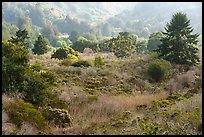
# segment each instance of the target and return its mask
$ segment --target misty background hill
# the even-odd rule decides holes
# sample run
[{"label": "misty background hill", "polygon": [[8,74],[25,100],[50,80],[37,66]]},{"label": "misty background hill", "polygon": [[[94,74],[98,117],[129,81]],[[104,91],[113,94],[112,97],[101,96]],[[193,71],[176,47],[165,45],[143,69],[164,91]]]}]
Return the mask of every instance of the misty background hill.
[{"label": "misty background hill", "polygon": [[108,37],[116,37],[120,31],[126,31],[134,33],[140,37],[148,38],[152,32],[156,32],[163,31],[166,23],[170,21],[172,15],[176,12],[181,11],[187,14],[188,17],[191,21],[191,25],[194,29],[194,33],[202,34],[202,2],[184,2],[186,3],[178,2],[2,2],[2,22],[3,26],[2,30],[4,33],[13,34],[12,30],[16,29],[10,29],[10,31],[6,32],[5,31],[6,26],[13,25],[21,29],[22,22],[28,26],[30,25],[30,29],[37,34],[42,32],[43,28],[51,27],[56,34],[57,35],[65,34],[69,34],[74,30],[78,31],[82,35],[86,36],[89,40],[90,37],[97,37],[91,39],[98,39],[103,36]]}]

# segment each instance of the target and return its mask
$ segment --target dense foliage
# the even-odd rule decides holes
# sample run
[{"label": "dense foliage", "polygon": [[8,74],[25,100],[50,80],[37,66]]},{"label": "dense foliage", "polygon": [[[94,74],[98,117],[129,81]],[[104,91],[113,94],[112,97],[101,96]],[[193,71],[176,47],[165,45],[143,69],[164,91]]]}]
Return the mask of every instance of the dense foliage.
[{"label": "dense foliage", "polygon": [[100,46],[101,51],[107,51],[112,52],[118,57],[122,57],[129,56],[133,53],[135,52],[136,46],[136,37],[127,32],[120,32],[117,38],[113,38],[107,41],[106,41],[102,44]]},{"label": "dense foliage", "polygon": [[20,47],[15,45],[11,43],[6,41],[2,41],[2,79],[2,91],[5,92],[14,92],[22,90],[22,83],[25,79],[25,74],[28,68],[29,55],[24,47]]},{"label": "dense foliage", "polygon": [[90,48],[94,51],[98,50],[97,49],[97,43],[93,41],[89,40],[87,40],[87,39],[83,37],[79,37],[73,45],[72,48],[77,51],[82,52],[83,52],[85,48]]},{"label": "dense foliage", "polygon": [[65,59],[66,58],[74,59],[78,59],[78,55],[79,56],[77,51],[76,51],[70,47],[69,46],[66,46],[59,48],[54,52],[55,53],[51,55],[51,58]]},{"label": "dense foliage", "polygon": [[39,36],[38,37],[38,38],[34,45],[34,48],[32,50],[34,54],[36,54],[40,55],[46,53],[48,50],[48,43],[46,39],[41,35]]},{"label": "dense foliage", "polygon": [[80,60],[78,61],[73,63],[72,66],[77,67],[87,67],[91,66],[89,62],[85,60]]},{"label": "dense foliage", "polygon": [[153,60],[155,61],[151,62],[148,68],[148,73],[151,78],[157,82],[161,82],[160,81],[165,79],[170,75],[171,69],[171,64],[167,61],[160,59],[156,59],[158,60]]},{"label": "dense foliage", "polygon": [[166,32],[164,32],[162,33],[166,36],[162,39],[162,43],[157,50],[160,54],[159,56],[171,62],[179,64],[185,64],[191,66],[197,64],[198,64],[199,60],[198,53],[198,49],[197,45],[198,41],[198,34],[190,34],[193,32],[193,28],[191,27],[190,26],[190,20],[188,19],[186,14],[179,12],[175,14],[174,14],[170,22],[168,23],[167,24],[165,28]]},{"label": "dense foliage", "polygon": [[11,119],[11,122],[15,124],[19,127],[24,123],[22,122],[27,122],[40,130],[45,127],[47,123],[45,119],[40,112],[36,109],[35,108],[31,103],[24,102],[23,100],[18,100],[11,104],[10,104],[8,112]]},{"label": "dense foliage", "polygon": [[10,42],[18,46],[22,46],[23,47],[28,48],[29,44],[29,40],[28,42],[29,39],[28,32],[25,28],[24,30],[19,30],[16,32],[16,36],[14,38],[13,35],[9,41]]},{"label": "dense foliage", "polygon": [[147,49],[150,51],[156,50],[158,47],[159,46],[162,44],[161,39],[162,37],[163,39],[163,34],[160,32],[156,32],[158,33],[154,33],[150,34],[147,46]]}]

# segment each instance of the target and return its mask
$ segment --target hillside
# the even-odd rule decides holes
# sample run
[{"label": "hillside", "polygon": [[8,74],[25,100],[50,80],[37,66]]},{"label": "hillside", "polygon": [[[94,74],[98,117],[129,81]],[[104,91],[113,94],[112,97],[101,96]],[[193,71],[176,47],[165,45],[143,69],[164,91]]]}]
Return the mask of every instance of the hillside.
[{"label": "hillside", "polygon": [[97,2],[51,2],[47,3],[41,2],[2,2],[2,9],[2,123],[2,135],[202,135],[202,31],[201,11],[202,3],[193,2],[189,3],[152,2],[123,2]]},{"label": "hillside", "polygon": [[[121,60],[111,56],[108,59],[106,54],[93,54],[87,55],[82,53],[79,57],[92,62],[93,60],[95,56],[104,56],[105,64],[100,68],[92,66],[87,68],[76,68],[72,66],[62,65],[62,61],[50,59],[50,53],[39,56],[33,56],[30,61],[31,65],[37,63],[41,64],[55,74],[57,78],[57,83],[54,90],[60,93],[59,99],[67,104],[69,104],[67,109],[73,120],[72,125],[64,128],[59,127],[56,125],[50,125],[46,128],[40,130],[42,134],[51,134],[55,135],[68,134],[128,134],[161,134],[161,135],[165,134],[169,135],[174,134],[201,134],[202,116],[201,118],[202,106],[202,95],[199,83],[202,73],[201,67],[197,68],[198,67],[193,68],[187,72],[181,72],[177,65],[176,73],[168,80],[158,84],[147,81],[145,77],[147,71],[145,66],[154,59],[154,55],[147,55],[137,58],[127,59]],[[3,111],[3,134],[15,134],[14,132],[15,126],[8,122],[8,113]],[[38,130],[33,126],[25,122],[21,128],[17,129],[16,134],[37,134]],[[3,108],[7,108],[8,105],[18,99],[17,95],[11,96],[3,94]],[[50,105],[62,107],[62,104],[56,100],[58,102]],[[169,96],[169,94],[173,89],[173,94]],[[140,124],[140,119],[142,120]]]}]

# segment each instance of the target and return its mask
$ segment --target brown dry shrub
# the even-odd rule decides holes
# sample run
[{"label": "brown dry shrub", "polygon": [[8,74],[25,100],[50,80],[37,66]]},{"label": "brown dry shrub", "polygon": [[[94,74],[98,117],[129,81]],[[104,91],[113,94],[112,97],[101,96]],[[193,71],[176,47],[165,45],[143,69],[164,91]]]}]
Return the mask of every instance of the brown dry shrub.
[{"label": "brown dry shrub", "polygon": [[26,122],[24,122],[19,130],[17,131],[17,135],[37,135],[38,134],[38,130],[34,127],[28,123]]},{"label": "brown dry shrub", "polygon": [[3,111],[2,112],[2,134],[7,135],[17,134],[16,133],[16,126],[14,124],[10,123],[9,122],[9,117],[7,113]]},{"label": "brown dry shrub", "polygon": [[173,78],[169,80],[167,88],[170,93],[171,91],[171,93],[178,90],[184,90],[186,88],[190,88],[194,86],[195,86],[196,75],[201,75],[201,72],[197,69],[193,70],[190,70],[185,73],[181,74],[176,76],[176,78]]}]

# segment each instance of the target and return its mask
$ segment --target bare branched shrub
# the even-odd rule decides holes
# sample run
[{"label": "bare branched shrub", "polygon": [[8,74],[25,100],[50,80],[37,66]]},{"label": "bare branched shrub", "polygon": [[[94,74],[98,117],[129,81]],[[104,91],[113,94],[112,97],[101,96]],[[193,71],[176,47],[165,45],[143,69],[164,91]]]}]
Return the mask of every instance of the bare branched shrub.
[{"label": "bare branched shrub", "polygon": [[182,90],[186,88],[189,88],[195,86],[195,82],[197,75],[198,77],[202,75],[201,72],[202,74],[201,70],[197,69],[191,69],[185,73],[178,75],[176,77],[169,80],[167,88],[171,93],[177,90]]},{"label": "bare branched shrub", "polygon": [[64,90],[59,97],[61,101],[62,100],[65,101],[70,104],[70,103],[75,105],[78,104],[84,104],[82,103],[87,102],[86,95],[84,92],[83,93],[81,87],[77,86],[66,87],[65,85]]},{"label": "bare branched shrub", "polygon": [[183,101],[176,102],[176,103],[172,105],[170,109],[176,109],[180,111],[191,111],[196,107],[202,108],[202,96],[199,94],[197,94],[195,95],[189,99],[187,99]]}]

